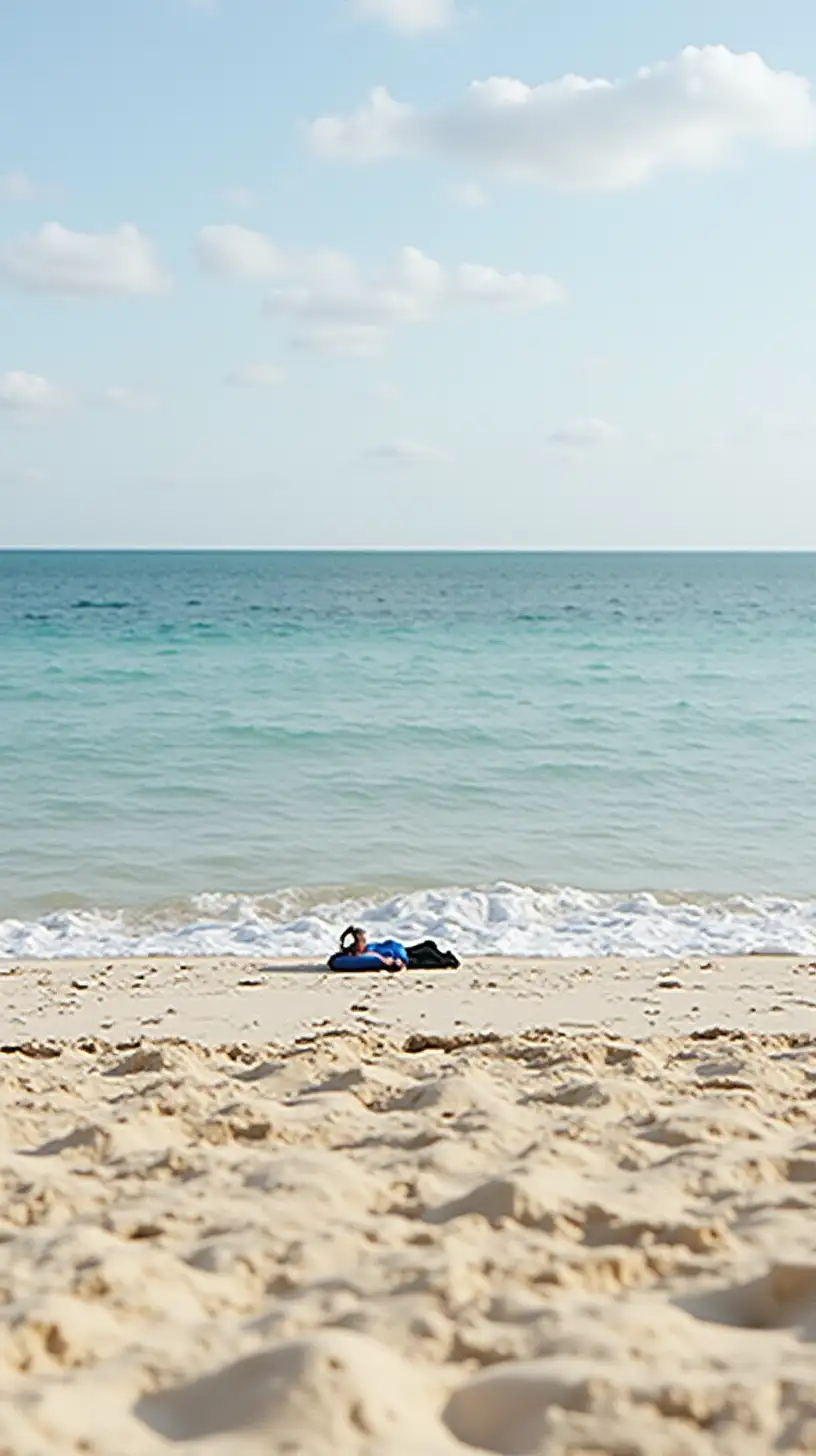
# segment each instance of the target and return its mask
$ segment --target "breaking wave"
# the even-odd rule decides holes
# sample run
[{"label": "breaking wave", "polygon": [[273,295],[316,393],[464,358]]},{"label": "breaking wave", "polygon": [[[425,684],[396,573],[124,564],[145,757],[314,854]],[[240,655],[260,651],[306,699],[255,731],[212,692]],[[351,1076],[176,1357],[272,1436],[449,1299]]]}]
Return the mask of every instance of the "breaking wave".
[{"label": "breaking wave", "polygon": [[763,954],[816,955],[816,900],[758,897],[700,898],[639,893],[595,893],[567,887],[540,889],[503,882],[488,888],[445,888],[394,894],[354,894],[316,902],[314,892],[294,889],[265,897],[206,893],[173,907],[157,907],[150,911],[59,910],[30,921],[11,919],[0,921],[0,958],[74,958],[154,956],[232,956],[322,960],[336,947],[338,935],[349,922],[362,923],[374,938],[394,937],[407,943],[430,937],[453,947],[461,956],[500,955],[527,957],[661,956]]}]

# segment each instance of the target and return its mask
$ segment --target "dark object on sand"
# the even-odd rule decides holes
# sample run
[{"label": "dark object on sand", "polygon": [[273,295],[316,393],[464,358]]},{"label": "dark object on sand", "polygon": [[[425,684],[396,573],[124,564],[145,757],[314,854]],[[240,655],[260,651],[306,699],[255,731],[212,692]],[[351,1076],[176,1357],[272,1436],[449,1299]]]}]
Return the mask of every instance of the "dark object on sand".
[{"label": "dark object on sand", "polygon": [[441,951],[434,941],[427,940],[414,946],[407,947],[408,963],[408,970],[458,969],[461,963],[451,951]]}]

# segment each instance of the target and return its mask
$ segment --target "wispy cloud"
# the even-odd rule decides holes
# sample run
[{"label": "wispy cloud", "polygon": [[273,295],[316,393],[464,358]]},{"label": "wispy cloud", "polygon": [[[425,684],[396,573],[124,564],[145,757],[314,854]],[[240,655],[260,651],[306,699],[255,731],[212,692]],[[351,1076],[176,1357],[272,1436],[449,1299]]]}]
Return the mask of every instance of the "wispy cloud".
[{"label": "wispy cloud", "polygon": [[447,452],[436,447],[410,440],[402,439],[374,446],[363,454],[366,461],[412,469],[427,466],[445,464],[451,459]]},{"label": "wispy cloud", "polygon": [[455,0],[351,0],[351,12],[361,20],[378,21],[406,35],[414,35],[444,29],[454,21],[456,10]]},{"label": "wispy cloud", "polygon": [[480,209],[485,207],[490,203],[490,198],[484,189],[476,183],[469,182],[454,184],[447,189],[450,200],[465,208],[474,209]]},{"label": "wispy cloud", "polygon": [[251,282],[268,282],[285,276],[289,266],[286,255],[265,235],[236,224],[206,226],[197,237],[195,249],[199,264],[206,271],[219,277]]},{"label": "wispy cloud", "polygon": [[285,381],[286,375],[284,369],[278,365],[270,363],[259,362],[245,365],[232,371],[225,376],[224,383],[229,386],[245,389],[258,389],[265,390],[277,388]]},{"label": "wispy cloud", "polygon": [[258,202],[258,195],[253,189],[243,186],[229,186],[224,189],[221,195],[224,203],[229,207],[244,211],[253,208]]},{"label": "wispy cloud", "polygon": [[555,448],[572,452],[583,452],[613,446],[622,440],[622,432],[616,426],[600,418],[595,417],[574,420],[550,433],[548,437],[548,443]]},{"label": "wispy cloud", "polygon": [[158,402],[155,396],[143,390],[124,385],[109,385],[103,389],[100,396],[101,402],[112,408],[127,411],[139,412],[151,410],[157,407]]},{"label": "wispy cloud", "polygon": [[25,203],[35,200],[39,195],[41,189],[24,170],[13,170],[0,175],[0,203]]},{"label": "wispy cloud", "polygon": [[43,376],[20,370],[13,370],[0,373],[0,411],[24,419],[32,419],[67,407],[76,401],[73,394],[48,380]]}]

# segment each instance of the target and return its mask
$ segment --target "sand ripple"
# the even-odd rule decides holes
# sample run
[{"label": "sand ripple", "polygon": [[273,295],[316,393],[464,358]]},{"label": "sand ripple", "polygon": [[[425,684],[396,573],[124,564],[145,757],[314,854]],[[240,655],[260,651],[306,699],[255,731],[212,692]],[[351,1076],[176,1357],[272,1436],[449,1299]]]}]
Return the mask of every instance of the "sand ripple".
[{"label": "sand ripple", "polygon": [[519,1037],[412,1037],[402,1044],[377,1034],[326,1031],[282,1046],[208,1048],[177,1042],[34,1044],[4,1049],[0,1098],[0,1452],[15,1456],[146,1456],[187,1451],[205,1456],[441,1456],[471,1450],[526,1456],[748,1456],[816,1451],[816,1039],[726,1032],[638,1043],[597,1033],[578,1037],[538,1030]]}]

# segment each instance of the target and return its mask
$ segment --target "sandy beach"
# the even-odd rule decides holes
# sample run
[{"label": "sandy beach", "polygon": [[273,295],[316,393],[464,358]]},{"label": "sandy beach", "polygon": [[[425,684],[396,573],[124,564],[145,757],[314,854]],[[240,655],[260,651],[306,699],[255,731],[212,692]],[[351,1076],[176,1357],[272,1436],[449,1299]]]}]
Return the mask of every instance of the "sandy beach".
[{"label": "sandy beach", "polygon": [[532,1456],[725,1456],[816,1451],[816,964],[755,958],[720,962],[471,962],[455,973],[348,978],[245,961],[17,963],[0,976],[3,1024],[0,1130],[0,1451],[15,1456],[76,1452],[134,1456],[181,1450],[223,1456],[433,1456],[469,1450]]},{"label": "sandy beach", "polygon": [[487,957],[466,961],[459,971],[343,976],[330,973],[325,966],[229,957],[15,961],[0,961],[0,1015],[6,1040],[103,1036],[107,1038],[178,1036],[213,1045],[232,1037],[258,1042],[285,1040],[325,1026],[359,1028],[369,1024],[397,1034],[418,1030],[452,1033],[468,1028],[515,1034],[541,1024],[567,1030],[602,1028],[622,1035],[642,1037],[656,1030],[679,1035],[713,1025],[753,1031],[816,1032],[816,961],[790,957],[750,956],[715,959],[522,959]]}]

